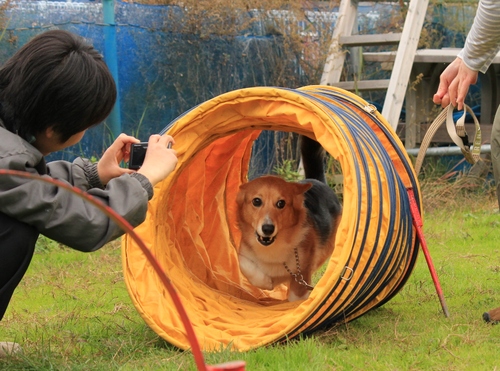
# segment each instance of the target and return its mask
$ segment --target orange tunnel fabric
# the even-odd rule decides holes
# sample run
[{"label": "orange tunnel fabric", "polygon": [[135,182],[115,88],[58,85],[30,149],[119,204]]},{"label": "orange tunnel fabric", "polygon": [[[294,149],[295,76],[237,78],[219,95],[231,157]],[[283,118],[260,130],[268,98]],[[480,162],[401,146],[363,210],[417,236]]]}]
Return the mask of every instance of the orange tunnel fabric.
[{"label": "orange tunnel fabric", "polygon": [[[400,290],[413,269],[418,253],[418,240],[413,227],[407,192],[407,188],[413,188],[420,208],[419,188],[413,168],[401,142],[383,117],[364,100],[344,90],[325,86],[310,86],[298,89],[264,87],[241,89],[221,95],[203,103],[182,115],[166,128],[166,132],[175,138],[179,161],[177,168],[169,177],[155,187],[155,196],[150,202],[146,221],[135,230],[153,253],[177,290],[202,348],[207,351],[229,346],[236,350],[244,351],[293,338],[339,322],[349,321],[386,302]],[[268,292],[251,286],[240,273],[237,256],[240,237],[235,220],[236,195],[240,184],[246,182],[253,144],[262,130],[286,131],[299,133],[315,139],[340,163],[344,179],[343,216],[338,230],[334,251],[322,276],[306,301],[287,303],[285,287]],[[122,245],[124,276],[131,299],[145,322],[161,337],[181,349],[188,349],[190,345],[181,322],[171,299],[146,258],[131,237],[124,237]]]}]

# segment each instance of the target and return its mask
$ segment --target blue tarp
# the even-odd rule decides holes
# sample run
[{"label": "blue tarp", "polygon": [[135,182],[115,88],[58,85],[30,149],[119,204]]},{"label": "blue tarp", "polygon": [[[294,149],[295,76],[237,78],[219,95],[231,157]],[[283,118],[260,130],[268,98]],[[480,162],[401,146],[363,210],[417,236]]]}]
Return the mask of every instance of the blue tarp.
[{"label": "blue tarp", "polygon": [[[120,111],[122,131],[144,140],[151,134],[159,132],[175,118],[200,103],[225,92],[245,87],[278,85],[293,88],[318,83],[321,72],[314,74],[303,70],[298,62],[299,54],[292,58],[286,53],[283,38],[277,33],[269,32],[268,24],[261,22],[251,23],[237,35],[211,35],[210,30],[213,22],[210,18],[202,19],[196,32],[187,33],[184,23],[185,10],[176,6],[151,6],[115,1],[115,25],[103,25],[103,3],[92,1],[18,1],[7,13],[9,21],[4,39],[0,41],[0,63],[2,63],[31,37],[52,27],[66,29],[88,38],[99,51],[105,52],[105,33],[107,27],[115,27],[117,56],[104,55],[107,60],[113,57],[117,59],[120,96]],[[49,159],[64,159],[71,160],[76,156],[99,157],[112,140],[113,135],[107,125],[101,125],[88,131],[81,143],[63,152],[51,155]],[[360,6],[359,28],[362,33],[387,20],[379,16],[386,11],[375,6]],[[319,26],[330,35],[337,17],[336,9],[331,9],[330,23]],[[309,15],[311,22],[303,25],[305,32],[312,32],[306,27],[319,27],[314,19],[316,13],[312,11]],[[256,16],[256,11],[244,11],[241,15],[241,22]],[[272,17],[287,17],[287,12],[277,11],[267,19],[272,22]],[[436,11],[432,23],[438,23],[443,15]],[[286,56],[287,62],[279,67],[284,69],[277,72],[277,61],[282,62]],[[262,145],[272,141],[268,138],[262,138]],[[273,156],[269,148],[267,156]]]}]

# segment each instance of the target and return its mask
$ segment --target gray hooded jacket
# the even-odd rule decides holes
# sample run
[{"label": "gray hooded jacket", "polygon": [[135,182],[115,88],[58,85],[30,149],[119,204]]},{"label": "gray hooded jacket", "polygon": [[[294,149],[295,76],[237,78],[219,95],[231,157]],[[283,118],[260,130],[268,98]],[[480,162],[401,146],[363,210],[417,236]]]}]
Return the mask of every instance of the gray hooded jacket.
[{"label": "gray hooded jacket", "polygon": [[[64,189],[48,183],[17,176],[0,175],[0,212],[33,226],[42,234],[75,249],[87,252],[97,250],[108,242],[122,235],[123,231],[102,212],[89,202]],[[144,221],[147,209],[148,201],[153,195],[152,186],[146,177],[136,173],[131,175],[125,174],[110,181],[104,188],[97,175],[97,165],[83,158],[78,158],[72,163],[65,161],[54,161],[47,164],[42,154],[34,147],[19,136],[7,131],[0,119],[0,169],[12,169],[54,178],[72,185],[86,192],[110,207],[135,227]]]}]

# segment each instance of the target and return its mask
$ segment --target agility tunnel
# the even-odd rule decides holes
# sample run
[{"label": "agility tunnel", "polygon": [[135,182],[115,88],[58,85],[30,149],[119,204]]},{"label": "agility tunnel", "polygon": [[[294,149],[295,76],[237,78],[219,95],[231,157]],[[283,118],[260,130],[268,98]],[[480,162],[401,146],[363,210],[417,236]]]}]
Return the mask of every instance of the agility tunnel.
[{"label": "agility tunnel", "polygon": [[[146,221],[135,229],[166,273],[178,293],[203,350],[210,351],[228,347],[241,351],[281,342],[333,325],[350,321],[387,302],[402,288],[411,273],[417,259],[419,243],[410,208],[409,188],[413,191],[417,207],[421,213],[420,190],[412,165],[396,133],[374,107],[359,97],[341,89],[325,86],[308,86],[297,89],[265,87],[241,89],[218,96],[195,107],[169,124],[164,131],[175,138],[179,161],[176,170],[155,188],[155,196],[150,202]],[[340,163],[344,181],[343,214],[335,242],[335,248],[322,275],[306,301],[286,302],[286,286],[267,291],[251,286],[240,273],[237,254],[240,237],[236,224],[236,196],[240,184],[247,182],[253,144],[263,130],[293,132],[311,137],[319,142],[330,155]],[[122,256],[126,285],[134,305],[146,323],[161,337],[178,348],[189,349],[190,344],[171,298],[146,257],[131,237],[123,237]]]}]

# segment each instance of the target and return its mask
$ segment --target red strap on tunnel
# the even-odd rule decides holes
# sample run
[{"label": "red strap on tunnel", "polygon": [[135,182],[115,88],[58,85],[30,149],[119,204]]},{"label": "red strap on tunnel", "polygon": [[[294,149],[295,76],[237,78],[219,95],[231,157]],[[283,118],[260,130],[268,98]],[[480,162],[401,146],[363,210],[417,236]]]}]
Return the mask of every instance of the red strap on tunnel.
[{"label": "red strap on tunnel", "polygon": [[445,317],[449,317],[449,312],[446,304],[441,286],[429,252],[422,228],[423,227],[423,223],[412,187],[407,189],[410,204],[410,208],[412,216],[414,226],[417,231],[417,236],[419,239],[425,258],[439,298]]}]

